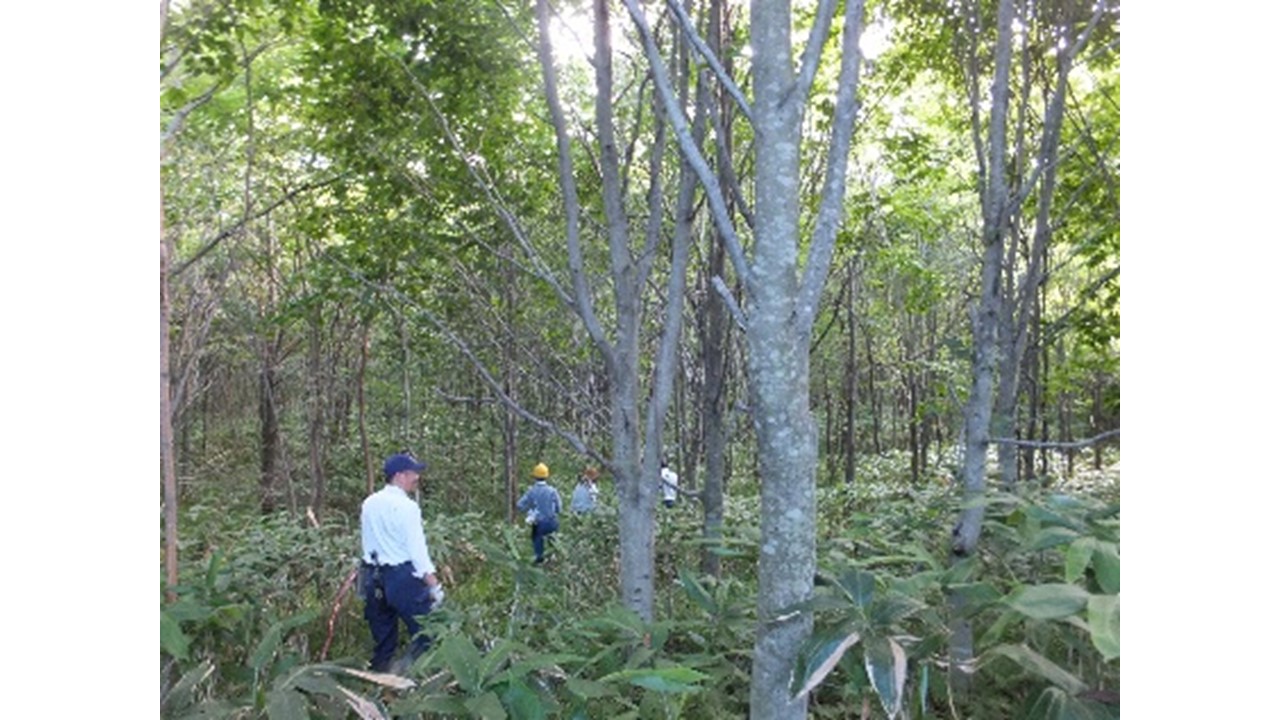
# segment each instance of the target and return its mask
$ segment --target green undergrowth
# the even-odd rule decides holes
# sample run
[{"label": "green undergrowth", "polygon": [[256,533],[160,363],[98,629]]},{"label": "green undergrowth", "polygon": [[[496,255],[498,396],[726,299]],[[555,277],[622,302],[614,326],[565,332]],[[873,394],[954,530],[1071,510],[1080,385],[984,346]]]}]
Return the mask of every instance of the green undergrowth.
[{"label": "green undergrowth", "polygon": [[[163,717],[306,718],[310,717],[641,718],[737,718],[747,715],[756,622],[755,583],[758,501],[743,491],[727,499],[720,579],[698,573],[703,546],[698,503],[684,499],[673,509],[658,508],[655,621],[647,624],[617,604],[618,534],[615,510],[607,500],[595,515],[564,517],[545,566],[533,567],[526,528],[474,513],[425,512],[427,537],[450,594],[442,607],[427,618],[434,646],[400,677],[363,671],[370,641],[351,580],[358,561],[359,523],[349,514],[335,513],[317,523],[284,512],[268,516],[195,505],[184,508],[178,601],[161,601],[161,707]],[[1082,471],[1069,483],[1052,477],[1025,483],[1015,493],[990,492],[980,554],[955,564],[949,554],[950,531],[960,504],[957,492],[948,482],[910,483],[905,458],[892,456],[863,464],[857,484],[820,487],[817,590],[810,602],[778,612],[812,611],[814,630],[797,661],[791,690],[809,694],[811,717],[955,717],[1118,718],[1119,664],[1119,531],[1118,464],[1102,472]],[[974,658],[961,667],[950,662],[950,633],[959,619],[973,627]]]}]

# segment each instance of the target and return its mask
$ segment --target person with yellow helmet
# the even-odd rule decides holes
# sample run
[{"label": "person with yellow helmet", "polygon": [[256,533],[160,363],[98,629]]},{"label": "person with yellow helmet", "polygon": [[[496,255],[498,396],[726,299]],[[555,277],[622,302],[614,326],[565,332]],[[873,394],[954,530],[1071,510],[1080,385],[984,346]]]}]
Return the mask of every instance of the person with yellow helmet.
[{"label": "person with yellow helmet", "polygon": [[517,504],[518,509],[527,512],[526,522],[531,525],[531,536],[536,564],[544,563],[545,537],[558,531],[558,515],[561,510],[561,501],[558,491],[547,483],[550,475],[548,466],[540,462],[533,469],[531,475],[535,481],[533,486],[520,498]]}]

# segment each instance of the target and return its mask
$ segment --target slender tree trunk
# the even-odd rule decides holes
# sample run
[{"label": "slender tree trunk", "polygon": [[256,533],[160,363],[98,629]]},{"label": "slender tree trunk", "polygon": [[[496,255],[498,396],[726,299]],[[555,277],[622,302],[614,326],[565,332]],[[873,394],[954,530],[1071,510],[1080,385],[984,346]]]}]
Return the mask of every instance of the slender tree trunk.
[{"label": "slender tree trunk", "polygon": [[308,347],[308,377],[309,381],[308,426],[308,437],[309,441],[308,458],[312,489],[310,503],[312,509],[318,516],[324,509],[326,480],[323,461],[325,438],[325,383],[322,377],[322,326],[321,311],[318,306],[312,313]]},{"label": "slender tree trunk", "polygon": [[876,390],[875,382],[876,370],[870,334],[864,331],[863,336],[867,357],[868,396],[872,412],[872,445],[874,453],[878,456],[882,453],[881,434],[881,412],[883,405]]},{"label": "slender tree trunk", "polygon": [[[170,294],[169,271],[171,249],[165,233],[164,224],[163,193],[161,193],[160,228],[160,358],[160,450],[164,506],[166,594],[168,602],[175,602],[177,598],[174,589],[178,582],[177,529],[177,508],[178,502],[172,420],[169,344],[170,322]],[[166,7],[162,11],[162,23],[163,28]]]},{"label": "slender tree trunk", "polygon": [[[713,288],[713,278],[723,277],[725,270],[725,240],[717,227],[709,234],[706,267],[702,281],[705,310],[703,316],[701,341],[703,369],[702,424],[706,463],[703,490],[703,536],[707,543],[702,549],[701,568],[704,573],[719,578],[721,573],[721,557],[715,550],[722,536],[727,434],[725,413],[728,382],[726,369],[728,325],[725,305]],[[733,102],[721,86],[715,100],[718,104],[716,133],[731,160],[733,147],[732,124]],[[706,35],[714,57],[722,57],[722,41],[726,28],[722,0],[711,0]],[[732,201],[733,168],[721,158],[717,163],[717,173],[724,203],[728,206]],[[732,65],[729,58],[722,58],[726,70],[732,77]]]},{"label": "slender tree trunk", "polygon": [[845,266],[849,275],[848,288],[848,297],[846,302],[847,316],[848,348],[845,371],[845,396],[844,449],[845,453],[844,480],[847,485],[852,485],[856,478],[856,465],[855,426],[857,391],[856,362],[856,324],[854,307],[857,295],[855,263],[851,260]]},{"label": "slender tree trunk", "polygon": [[[987,176],[983,191],[983,248],[979,297],[972,319],[974,343],[972,385],[965,413],[965,443],[961,477],[965,506],[953,531],[952,544],[953,561],[960,562],[972,555],[976,549],[984,514],[986,455],[992,418],[998,346],[997,341],[1001,297],[1000,278],[1007,224],[1007,189],[1005,179],[1006,124],[1009,95],[1009,73],[1011,60],[1013,0],[1000,0],[997,20],[996,68],[991,91]],[[964,695],[969,687],[969,668],[974,652],[972,628],[964,618],[967,608],[963,595],[951,594],[952,611],[950,652],[952,684]],[[976,95],[971,98],[975,124],[978,119],[979,103]],[[970,71],[976,74],[976,64]]]},{"label": "slender tree trunk", "polygon": [[274,354],[271,343],[267,343],[266,356],[262,359],[259,371],[260,466],[260,504],[262,513],[272,513],[276,508],[276,501],[280,434],[277,407],[278,382],[274,365]]},{"label": "slender tree trunk", "polygon": [[[506,323],[506,336],[502,344],[503,362],[503,386],[505,394],[514,402],[519,402],[516,387],[516,349],[515,328],[516,302],[515,291],[516,275],[514,267],[508,264],[504,270],[504,281],[501,293]],[[518,481],[518,461],[517,454],[518,416],[511,407],[505,406],[502,410],[503,452],[503,464],[506,502],[505,507],[508,522],[514,522],[517,517],[516,504],[519,496]],[[511,249],[508,243],[506,252],[510,253]]]},{"label": "slender tree trunk", "polygon": [[366,479],[366,495],[373,493],[375,488],[375,470],[367,430],[365,393],[366,373],[370,340],[369,335],[371,320],[365,320],[361,325],[360,356],[356,382],[359,434]]},{"label": "slender tree trunk", "polygon": [[792,64],[790,2],[754,0],[750,6],[756,199],[753,255],[748,286],[747,336],[750,392],[761,483],[757,615],[751,686],[751,718],[775,720],[798,720],[807,716],[807,696],[792,698],[789,685],[799,651],[813,626],[812,612],[798,612],[779,618],[780,610],[811,597],[816,566],[816,494],[817,426],[809,405],[811,332],[829,267],[844,194],[845,171],[854,122],[860,57],[857,45],[861,32],[862,2],[845,3],[841,67],[826,178],[803,278],[798,275],[799,169],[802,121],[816,54],[826,36],[817,30],[832,18],[820,13],[798,75]]}]

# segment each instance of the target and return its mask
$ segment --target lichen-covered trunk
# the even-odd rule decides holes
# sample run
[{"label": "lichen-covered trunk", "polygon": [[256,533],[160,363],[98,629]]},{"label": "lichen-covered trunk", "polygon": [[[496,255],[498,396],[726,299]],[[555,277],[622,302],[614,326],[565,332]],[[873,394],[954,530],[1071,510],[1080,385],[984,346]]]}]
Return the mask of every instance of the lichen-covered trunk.
[{"label": "lichen-covered trunk", "polygon": [[175,588],[178,582],[177,531],[177,490],[172,421],[169,336],[170,328],[170,295],[169,272],[170,248],[164,234],[163,193],[161,197],[160,268],[160,355],[159,359],[160,373],[160,421],[161,461],[164,507],[166,594],[170,602],[176,601]]},{"label": "lichen-covered trunk", "polygon": [[791,62],[789,3],[751,3],[751,40],[754,56],[756,147],[756,228],[747,331],[749,383],[761,483],[760,521],[761,541],[758,568],[757,632],[752,667],[751,718],[774,720],[806,717],[807,697],[792,700],[788,682],[799,650],[812,628],[812,613],[797,613],[784,621],[774,622],[780,611],[811,596],[816,561],[814,529],[816,453],[816,426],[808,406],[809,359],[807,329],[797,327],[797,257],[800,124],[798,103],[785,102],[795,85]]},{"label": "lichen-covered trunk", "polygon": [[816,565],[815,524],[816,425],[808,406],[809,359],[807,342],[796,337],[787,312],[769,308],[769,300],[761,299],[749,325],[751,398],[761,477],[758,627],[753,657],[751,712],[752,718],[802,718],[806,715],[807,697],[792,700],[789,688],[790,677],[799,648],[812,629],[812,615],[801,612],[780,623],[772,621],[783,609],[810,597]]},{"label": "lichen-covered trunk", "polygon": [[652,621],[654,604],[655,483],[645,481],[639,438],[638,372],[634,342],[619,352],[618,372],[611,380],[613,470],[619,507],[620,557],[620,591],[623,604],[647,622]]},{"label": "lichen-covered trunk", "polygon": [[[979,295],[973,318],[974,348],[971,391],[965,410],[965,445],[960,478],[964,501],[952,539],[953,562],[962,562],[975,551],[984,515],[984,506],[980,501],[985,492],[986,453],[989,443],[994,400],[1001,302],[1000,274],[1006,237],[1008,189],[1005,178],[1009,76],[1011,59],[1013,7],[1012,0],[999,0],[995,73],[991,87],[987,174],[983,198],[983,249]],[[950,599],[952,608],[950,652],[952,684],[962,693],[968,689],[969,670],[974,649],[964,596],[954,593]]]}]

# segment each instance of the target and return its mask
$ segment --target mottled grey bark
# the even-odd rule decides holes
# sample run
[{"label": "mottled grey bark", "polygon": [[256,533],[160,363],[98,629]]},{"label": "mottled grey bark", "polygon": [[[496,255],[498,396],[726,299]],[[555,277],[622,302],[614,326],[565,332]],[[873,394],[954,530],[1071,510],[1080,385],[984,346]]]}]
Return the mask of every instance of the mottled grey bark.
[{"label": "mottled grey bark", "polygon": [[[1012,39],[1013,0],[999,0],[994,78],[991,87],[988,150],[990,162],[980,163],[985,181],[982,194],[983,220],[982,236],[983,248],[978,300],[972,315],[974,353],[972,363],[972,383],[964,415],[965,441],[960,480],[965,503],[952,534],[953,559],[958,562],[970,556],[976,548],[985,510],[981,500],[985,492],[986,455],[991,427],[998,347],[997,334],[1001,298],[1000,276],[1007,225],[1008,190],[1005,179],[1006,133]],[[950,650],[952,683],[962,692],[967,690],[974,650],[972,631],[965,617],[967,608],[963,597],[953,594]],[[979,159],[985,155],[979,137],[979,99],[974,92],[971,99],[975,138]],[[976,87],[977,61],[971,55],[971,88]]]},{"label": "mottled grey bark", "polygon": [[[701,402],[703,445],[706,461],[703,489],[703,538],[709,542],[702,550],[701,571],[718,578],[721,570],[720,556],[714,546],[722,536],[724,496],[726,433],[725,413],[728,384],[726,373],[726,349],[728,338],[727,308],[713,291],[714,278],[723,276],[725,269],[725,239],[715,228],[708,235],[708,248],[702,282],[703,286],[704,310],[699,315],[700,345],[702,349],[703,379]],[[722,89],[715,100],[719,105],[715,130],[719,144],[727,149],[726,156],[731,159],[733,143],[731,129],[732,106],[727,89]],[[707,30],[707,43],[710,57],[718,58],[721,52],[723,27],[722,0],[711,0]],[[726,206],[732,202],[730,188],[734,182],[732,166],[717,157],[717,173]],[[727,59],[722,73],[731,76],[732,66]],[[699,80],[699,91],[705,93],[705,85]]]},{"label": "mottled grey bark", "polygon": [[792,698],[788,685],[798,652],[812,628],[812,613],[799,612],[779,617],[783,609],[811,597],[816,566],[815,534],[817,437],[815,420],[809,406],[809,341],[821,289],[827,275],[843,198],[846,164],[856,105],[862,2],[846,3],[840,78],[827,175],[802,283],[798,258],[800,127],[810,85],[834,5],[820,2],[817,18],[798,73],[791,66],[791,3],[754,0],[751,4],[756,171],[755,241],[751,267],[747,324],[749,383],[761,478],[758,622],[752,667],[751,712],[752,718],[804,718],[808,697]]},{"label": "mottled grey bark", "polygon": [[[1014,283],[1017,252],[1010,246],[1005,265],[1005,297],[1001,308],[1000,333],[1001,355],[1000,377],[991,433],[997,437],[1013,437],[1016,425],[1021,369],[1027,351],[1031,319],[1038,293],[1046,277],[1044,262],[1052,232],[1051,208],[1056,187],[1062,125],[1068,88],[1067,83],[1076,55],[1084,47],[1104,8],[1100,3],[1082,34],[1055,56],[1056,82],[1045,108],[1035,167],[1040,181],[1034,230],[1030,247],[1027,251],[1028,264],[1019,281]],[[1008,490],[1017,480],[1017,450],[1010,444],[1001,444],[997,451],[1001,485]],[[1025,187],[1020,195],[1025,197],[1033,188]]]}]

